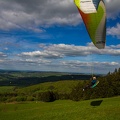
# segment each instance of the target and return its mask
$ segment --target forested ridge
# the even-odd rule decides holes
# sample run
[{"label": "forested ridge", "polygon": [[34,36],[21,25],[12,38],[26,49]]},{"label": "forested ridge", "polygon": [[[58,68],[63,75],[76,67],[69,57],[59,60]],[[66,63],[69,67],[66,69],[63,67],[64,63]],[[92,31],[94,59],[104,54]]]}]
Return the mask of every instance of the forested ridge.
[{"label": "forested ridge", "polygon": [[101,98],[105,98],[109,97],[116,96],[120,95],[120,68],[117,70],[116,68],[115,71],[112,73],[109,72],[106,76],[102,77],[100,77],[98,78],[99,82],[99,83],[95,88],[89,89],[83,92],[82,91],[81,87],[87,85],[85,84],[89,84],[89,81],[84,81],[84,83],[83,84],[79,83],[78,84],[72,91],[71,94],[71,99],[76,100],[88,99]]}]

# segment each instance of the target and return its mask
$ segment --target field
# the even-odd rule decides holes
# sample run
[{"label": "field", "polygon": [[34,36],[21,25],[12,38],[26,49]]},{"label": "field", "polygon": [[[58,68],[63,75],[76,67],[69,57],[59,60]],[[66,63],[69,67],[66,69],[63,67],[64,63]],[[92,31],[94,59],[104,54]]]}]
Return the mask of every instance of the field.
[{"label": "field", "polygon": [[34,101],[35,102],[30,102],[12,103],[0,103],[0,120],[119,120],[120,118],[120,95],[119,97],[107,98],[96,99],[90,100],[81,101],[77,102],[69,100],[60,100],[53,102],[46,103],[42,102]]}]

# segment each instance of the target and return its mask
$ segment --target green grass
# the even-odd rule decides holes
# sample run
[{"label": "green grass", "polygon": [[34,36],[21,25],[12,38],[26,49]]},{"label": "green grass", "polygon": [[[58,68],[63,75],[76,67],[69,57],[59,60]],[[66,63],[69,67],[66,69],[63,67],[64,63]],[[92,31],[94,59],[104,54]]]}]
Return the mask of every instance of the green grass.
[{"label": "green grass", "polygon": [[[0,120],[119,120],[120,118],[120,95],[119,97],[95,99],[93,100],[80,101],[78,102],[67,100],[60,100],[53,102],[49,103],[39,102],[33,102],[15,103],[10,104],[0,103]],[[101,100],[102,101],[101,104],[99,104],[97,103]],[[93,104],[95,106],[92,106]],[[91,104],[92,102],[92,105]]]},{"label": "green grass", "polygon": [[79,80],[65,80],[63,81],[49,82],[41,83],[39,84],[26,87],[22,87],[8,86],[0,86],[0,93],[14,92],[15,91],[19,93],[28,93],[26,94],[31,93],[35,93],[48,91],[52,91],[60,93],[70,93],[75,86],[79,83]]},{"label": "green grass", "polygon": [[12,92],[15,87],[16,86],[0,86],[0,93]]}]

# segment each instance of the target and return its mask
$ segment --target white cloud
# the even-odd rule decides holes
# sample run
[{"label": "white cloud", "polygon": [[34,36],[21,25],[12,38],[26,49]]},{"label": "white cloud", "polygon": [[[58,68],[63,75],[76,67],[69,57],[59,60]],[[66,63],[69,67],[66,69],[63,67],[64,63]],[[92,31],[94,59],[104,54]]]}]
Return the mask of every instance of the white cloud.
[{"label": "white cloud", "polygon": [[21,59],[17,60],[19,59],[15,60],[19,63],[21,63],[25,64],[25,63],[30,65],[31,64],[37,65],[40,64],[45,64],[43,65],[48,64],[52,63],[51,62],[50,60],[42,59],[37,59],[33,58],[35,59]]},{"label": "white cloud", "polygon": [[0,17],[1,15],[0,22],[0,29],[4,30],[19,29],[28,29],[33,30],[39,32],[43,31],[42,30],[39,26],[50,26],[54,24],[58,24],[75,25],[79,23],[80,19],[80,18],[79,14],[76,14],[77,9],[75,7],[72,0],[59,0],[55,1],[51,0],[47,0],[43,2],[43,0],[32,0],[26,1],[20,0],[12,0],[6,1],[6,0],[4,1],[0,1]]},{"label": "white cloud", "polygon": [[[1,59],[0,60],[0,68],[6,69],[29,70],[39,70],[56,71],[71,72],[75,72],[90,73],[92,68],[94,71],[94,73],[107,73],[110,71],[114,71],[115,68],[119,68],[120,64],[119,61],[120,49],[120,45],[114,46],[116,45],[107,46],[106,49],[100,50],[96,48],[91,44],[93,43],[88,43],[87,46],[80,46],[61,44],[39,44],[40,49],[39,51],[23,52],[21,54],[17,55],[15,54],[11,56],[7,54],[7,56],[6,57],[2,57],[6,54],[0,52]],[[113,56],[117,55],[118,59],[119,60],[110,59],[110,56],[108,59],[102,58],[104,59],[103,61],[99,60],[100,55],[109,55]],[[96,54],[96,57],[94,57],[94,61],[90,59],[89,58],[89,54],[91,57],[91,54]],[[97,60],[96,58],[97,56]]]},{"label": "white cloud", "polygon": [[[35,32],[44,32],[44,30],[40,28],[47,27],[53,25],[77,25],[82,21],[78,11],[75,5],[73,0],[44,0],[46,1],[40,0],[31,0],[27,1],[19,0],[1,0],[0,3],[0,29],[2,30],[21,29],[25,29],[32,30]],[[119,8],[120,1],[116,0],[107,0],[106,3],[107,13],[107,17],[110,18],[114,18],[114,19],[119,16],[120,10],[120,6]]]},{"label": "white cloud", "polygon": [[107,17],[109,18],[116,19],[114,18],[119,17],[120,9],[119,4],[120,6],[120,1],[118,0],[103,0],[106,2],[105,6],[106,4],[107,13]]},{"label": "white cloud", "polygon": [[116,45],[117,46],[114,45],[109,46],[114,49],[120,49],[120,44]]},{"label": "white cloud", "polygon": [[118,24],[114,27],[110,27],[107,29],[107,33],[108,35],[117,36],[119,39],[120,37],[120,23],[116,23]]},{"label": "white cloud", "polygon": [[72,61],[61,61],[60,66],[64,67],[64,69],[71,70],[76,71],[74,72],[79,72],[83,71],[83,73],[87,73],[94,74],[98,73],[101,74],[101,73],[105,74],[109,72],[109,71],[113,72],[115,68],[119,68],[120,64],[119,62],[101,62],[97,61],[91,62],[87,61],[87,62],[75,60],[70,60]]},{"label": "white cloud", "polygon": [[75,72],[88,73],[92,74],[91,73],[97,74],[97,73],[101,74],[104,73],[104,74],[109,72],[109,71],[113,72],[115,68],[119,68],[120,64],[119,62],[102,62],[96,61],[90,62],[89,60],[85,62],[86,61],[74,60],[50,60],[37,58],[35,59],[36,58],[31,58],[27,59],[23,58],[24,59],[15,59],[11,60],[11,59],[0,60],[0,68],[6,69],[21,70],[31,70],[48,71],[57,71],[61,72],[59,71],[66,72]]},{"label": "white cloud", "polygon": [[0,58],[3,57],[7,57],[7,55],[2,52],[0,52]]},{"label": "white cloud", "polygon": [[40,57],[45,58],[53,58],[51,59],[61,58],[62,56],[63,55],[57,52],[49,51],[43,50],[45,51],[38,51],[28,52],[24,52],[20,55],[25,56],[35,57],[39,57],[42,58]]},{"label": "white cloud", "polygon": [[61,64],[68,67],[100,67],[98,68],[103,67],[107,67],[116,66],[116,67],[120,65],[120,63],[116,62],[96,62],[98,61],[90,62],[89,61],[87,62],[80,61],[74,60],[75,61],[72,60],[70,61],[61,61]]},{"label": "white cloud", "polygon": [[85,56],[93,54],[101,55],[105,55],[118,56],[120,55],[120,49],[118,49],[120,45],[114,46],[109,46],[104,49],[98,49],[93,46],[94,45],[88,44],[88,46],[77,46],[73,45],[59,44],[54,44],[46,45],[41,44],[40,47],[41,48],[43,48],[39,51],[25,52],[21,53],[21,56],[26,56],[35,57],[46,58],[55,59],[67,57],[74,57]]},{"label": "white cloud", "polygon": [[[42,32],[41,26],[50,26],[55,24],[62,25],[66,24],[67,25],[76,25],[83,21],[81,19],[81,18],[77,9],[75,5],[73,0],[47,0],[43,2],[43,0],[32,0],[26,1],[20,0],[22,1],[16,0],[8,0],[10,1],[1,0],[0,3],[0,29],[4,30],[19,29],[31,29],[38,32]],[[107,17],[110,18],[114,18],[118,17],[120,13],[119,0],[107,0],[106,3],[107,13]]]}]

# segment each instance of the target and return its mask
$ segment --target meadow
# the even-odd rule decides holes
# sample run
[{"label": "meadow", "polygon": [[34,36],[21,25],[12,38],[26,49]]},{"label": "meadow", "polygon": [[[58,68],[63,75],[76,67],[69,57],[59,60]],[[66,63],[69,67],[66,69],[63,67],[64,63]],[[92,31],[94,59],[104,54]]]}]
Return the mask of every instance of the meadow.
[{"label": "meadow", "polygon": [[116,97],[108,98],[103,98],[87,100],[77,102],[69,100],[57,100],[53,102],[42,102],[38,101],[30,102],[26,102],[14,103],[16,102],[10,103],[0,103],[0,120],[119,120],[120,118],[120,96]]}]

